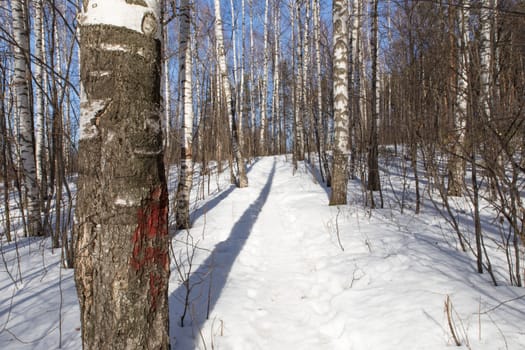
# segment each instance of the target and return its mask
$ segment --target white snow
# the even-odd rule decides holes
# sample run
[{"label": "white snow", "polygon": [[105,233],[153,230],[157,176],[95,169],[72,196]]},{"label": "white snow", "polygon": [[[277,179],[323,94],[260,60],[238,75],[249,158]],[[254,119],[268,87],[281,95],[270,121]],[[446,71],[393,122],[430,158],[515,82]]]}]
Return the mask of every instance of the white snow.
[{"label": "white snow", "polygon": [[[265,157],[250,165],[248,173],[250,188],[238,189],[228,184],[228,168],[222,176],[212,175],[211,181],[195,177],[193,196],[193,229],[176,233],[173,238],[172,272],[169,291],[172,345],[177,349],[272,349],[353,349],[446,349],[454,346],[444,308],[448,296],[453,306],[452,316],[457,334],[465,349],[525,349],[525,289],[506,286],[504,261],[493,260],[501,286],[493,287],[487,274],[476,274],[473,256],[456,250],[453,235],[431,205],[427,202],[419,216],[408,206],[402,215],[385,188],[387,209],[370,210],[363,207],[359,182],[349,183],[349,206],[329,207],[327,193],[303,163],[294,174],[291,162],[282,157]],[[0,266],[0,349],[49,349],[58,347],[58,320],[62,317],[62,348],[80,349],[79,313],[72,272],[59,268],[60,251],[48,249],[49,242],[18,238],[18,251],[23,282],[14,284],[7,272],[16,277],[18,269],[16,246],[2,238],[1,251],[6,263]],[[182,327],[180,321],[186,289],[182,281],[190,274],[190,306]],[[194,199],[207,192],[209,182],[211,195],[204,199]]]}]

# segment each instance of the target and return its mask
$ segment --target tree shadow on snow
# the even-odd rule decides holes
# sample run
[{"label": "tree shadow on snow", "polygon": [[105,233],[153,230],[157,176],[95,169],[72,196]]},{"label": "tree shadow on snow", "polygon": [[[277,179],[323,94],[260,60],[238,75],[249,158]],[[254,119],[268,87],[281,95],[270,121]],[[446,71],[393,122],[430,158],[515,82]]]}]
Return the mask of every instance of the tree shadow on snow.
[{"label": "tree shadow on snow", "polygon": [[225,199],[236,189],[235,185],[231,184],[228,189],[224,190],[218,195],[212,199],[208,201],[198,208],[193,211],[190,215],[190,219],[191,223],[196,222],[199,218],[212,210],[220,203]]},{"label": "tree shadow on snow", "polygon": [[331,193],[331,188],[327,186],[321,175],[319,168],[313,164],[309,163],[306,159],[304,162],[305,169],[310,172],[314,179],[325,192],[327,196],[328,199],[330,199]]},{"label": "tree shadow on snow", "polygon": [[[225,199],[237,188],[234,184],[230,184],[229,188],[228,188],[212,199],[208,201],[198,208],[193,211],[190,215],[190,222],[193,223],[201,217],[212,210],[220,203]],[[251,171],[253,167],[261,158],[256,158],[247,168],[247,174]],[[177,233],[175,229],[173,235]]]},{"label": "tree shadow on snow", "polygon": [[[189,298],[188,307],[183,326],[188,329],[183,330],[181,322],[187,291],[187,284],[181,283],[175,291],[170,295],[169,299],[171,314],[175,316],[171,321],[171,335],[178,334],[179,336],[176,340],[177,347],[187,349],[197,347],[200,330],[212,312],[226,284],[230,272],[238,256],[243,248],[260,213],[268,198],[273,181],[276,167],[275,162],[265,184],[258,197],[246,210],[234,225],[228,238],[217,244],[206,260],[191,274],[190,280],[191,292]],[[217,197],[214,206],[234,189],[229,189],[226,194]],[[187,335],[191,334],[191,340],[186,337],[180,337],[181,334]],[[207,344],[212,340],[206,339]]]}]

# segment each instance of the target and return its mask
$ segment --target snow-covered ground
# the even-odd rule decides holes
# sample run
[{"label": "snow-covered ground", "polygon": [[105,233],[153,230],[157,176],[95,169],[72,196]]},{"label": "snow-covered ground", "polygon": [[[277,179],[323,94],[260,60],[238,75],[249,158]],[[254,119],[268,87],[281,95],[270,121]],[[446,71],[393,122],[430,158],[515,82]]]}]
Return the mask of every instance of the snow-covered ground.
[{"label": "snow-covered ground", "polygon": [[[500,286],[495,288],[487,274],[476,274],[474,256],[456,249],[453,232],[428,201],[418,216],[408,207],[402,215],[389,188],[385,190],[386,209],[369,210],[363,206],[361,189],[357,181],[349,183],[349,206],[328,207],[328,193],[303,163],[294,174],[292,164],[283,157],[264,157],[249,166],[249,188],[238,189],[228,183],[224,176],[211,181],[211,195],[195,202],[193,229],[174,235],[170,292],[171,341],[175,349],[299,349],[443,349],[455,346],[450,326],[465,349],[525,349],[525,289],[506,286],[504,260],[492,259]],[[72,271],[60,269],[60,251],[49,250],[47,241],[18,239],[18,247],[3,240],[1,250],[4,261],[0,267],[0,349],[50,349],[58,347],[60,336],[63,349],[80,349],[80,324]],[[449,318],[444,305],[448,299],[450,314]],[[22,282],[16,283],[18,271],[22,274]],[[393,187],[401,184],[394,179]]]}]

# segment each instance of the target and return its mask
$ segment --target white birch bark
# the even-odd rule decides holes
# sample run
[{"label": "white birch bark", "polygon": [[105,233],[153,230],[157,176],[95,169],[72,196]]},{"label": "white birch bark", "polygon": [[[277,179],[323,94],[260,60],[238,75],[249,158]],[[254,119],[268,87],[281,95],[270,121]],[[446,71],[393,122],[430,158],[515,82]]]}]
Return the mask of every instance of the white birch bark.
[{"label": "white birch bark", "polygon": [[190,0],[181,0],[180,5],[180,31],[179,60],[179,74],[182,100],[180,109],[182,118],[181,129],[181,150],[179,172],[179,180],[176,198],[176,225],[177,229],[188,229],[191,227],[189,210],[189,198],[192,185],[192,170],[193,166],[192,157],[193,117],[192,67],[191,45],[190,40],[191,36],[190,31],[191,9]]},{"label": "white birch bark", "polygon": [[234,4],[234,0],[230,0],[231,19],[232,40],[232,44],[233,72],[233,86],[235,86],[236,87],[239,80],[238,77],[238,72],[237,43],[236,37],[237,25],[237,21],[235,8]]},{"label": "white birch bark", "polygon": [[254,42],[253,15],[253,1],[249,0],[249,5],[250,9],[249,13],[250,23],[250,54],[251,58],[249,82],[250,86],[250,137],[252,138],[251,143],[252,151],[254,156],[256,151],[255,142],[255,134],[256,126],[255,128],[256,114],[256,88],[255,63],[255,46]]},{"label": "white birch bark", "polygon": [[[298,133],[298,122],[297,114],[298,116],[297,95],[297,81],[294,79],[292,83],[292,102],[293,124],[294,141],[293,152],[293,162],[294,170],[297,170],[298,166],[298,157],[299,153],[298,150],[300,142],[300,137]],[[296,3],[294,0],[290,0],[290,9],[291,41],[292,45],[291,49],[292,55],[291,62],[292,60],[292,74],[295,78],[296,66],[296,48],[295,50],[296,42],[296,23]]]},{"label": "white birch bark", "polygon": [[232,130],[231,131],[230,137],[233,155],[234,155],[237,168],[237,176],[236,183],[239,188],[248,187],[248,179],[246,173],[246,167],[239,144],[238,133],[235,117],[235,106],[232,100],[231,88],[227,70],[223,34],[223,29],[221,12],[219,0],[214,0],[215,14],[215,32],[218,54],[219,72],[228,110],[228,120]]},{"label": "white birch bark", "polygon": [[[241,150],[244,150],[244,119],[245,113],[244,92],[245,76],[244,78],[245,66],[245,47],[244,43],[245,19],[245,1],[241,0],[241,26],[240,31],[241,35],[239,49],[234,49],[234,70],[235,74],[234,78],[235,82],[235,86],[237,86],[236,110],[238,115],[237,122],[237,130],[239,142],[239,146]],[[235,33],[237,26],[235,24],[232,35],[232,39],[234,48],[237,46],[237,42]],[[233,0],[231,0],[232,18],[233,23],[237,23],[237,19],[233,20],[235,18],[235,9]],[[237,61],[237,50],[241,51],[240,66]],[[237,75],[237,68],[240,68],[240,72]]]},{"label": "white birch bark", "polygon": [[166,7],[167,3],[163,0],[161,6],[161,25],[162,47],[162,55],[161,57],[163,66],[162,75],[162,80],[163,112],[164,114],[162,122],[162,127],[164,131],[164,146],[166,153],[170,152],[171,142],[170,131],[170,114],[171,110],[170,95],[169,68],[169,58],[167,53],[168,41],[168,36],[167,25],[162,24],[166,18]]},{"label": "white birch bark", "polygon": [[24,187],[27,197],[27,209],[28,213],[27,222],[28,234],[31,236],[38,236],[43,234],[41,220],[39,194],[35,158],[33,127],[33,117],[31,113],[30,98],[30,68],[29,35],[27,25],[27,2],[23,0],[16,0],[12,2],[13,28],[13,34],[16,44],[14,48],[14,68],[13,83],[15,88],[17,100],[17,112],[20,119],[20,128],[19,132],[20,140],[20,158],[24,174]]},{"label": "white birch bark", "polygon": [[310,77],[310,40],[311,36],[310,27],[311,11],[310,0],[305,0],[305,17],[302,44],[303,59],[302,66],[302,109],[302,117],[303,123],[306,123],[306,128],[305,136],[307,147],[308,160],[310,161],[311,157],[311,135],[313,135],[313,118],[309,104],[308,98],[310,97],[308,93],[309,89],[310,79],[307,77]]},{"label": "white birch bark", "polygon": [[331,186],[331,181],[328,166],[328,162],[326,161],[324,145],[324,128],[323,97],[322,84],[321,62],[320,39],[320,0],[313,0],[313,15],[314,23],[313,21],[315,55],[317,82],[317,123],[316,127],[319,146],[319,150],[323,169],[325,173],[327,186]]},{"label": "white birch bark", "polygon": [[481,91],[481,95],[482,111],[489,122],[491,119],[491,99],[490,94],[491,78],[490,69],[492,56],[491,51],[491,20],[490,22],[492,3],[493,0],[481,0],[480,21],[480,69]]},{"label": "white birch bark", "polygon": [[357,89],[359,113],[358,112],[359,121],[361,128],[361,138],[363,139],[366,134],[366,125],[368,124],[367,101],[367,86],[365,68],[365,44],[366,38],[363,30],[365,21],[365,0],[357,0],[358,11],[357,20],[357,51],[356,64],[357,76],[356,85]]},{"label": "white birch bark", "polygon": [[297,34],[292,36],[292,50],[297,53],[294,62],[293,72],[295,76],[294,87],[295,94],[294,99],[295,142],[295,152],[297,161],[304,161],[304,128],[302,111],[304,98],[303,93],[303,71],[302,66],[303,62],[301,54],[302,46],[302,38],[300,29],[301,25],[300,15],[301,15],[300,5],[294,2],[292,9],[293,13],[292,18],[292,34],[297,22],[298,29]]},{"label": "white birch bark", "polygon": [[[157,0],[128,0],[98,1],[91,3],[87,0],[83,1],[84,10],[78,16],[79,23],[83,26],[110,25],[116,27],[126,28],[136,32],[151,35],[156,39],[161,40],[161,33],[158,20],[160,13],[160,2]],[[79,124],[79,140],[94,138],[99,134],[93,120],[96,120],[96,115],[104,109],[107,103],[105,99],[95,100],[88,100],[86,95],[82,92],[83,88],[81,82],[81,112]],[[131,48],[125,45],[117,45],[103,44],[103,49],[108,51],[121,52],[129,52]],[[93,76],[97,76],[104,77],[108,75],[109,71],[98,71],[90,73]]]},{"label": "white birch bark", "polygon": [[245,95],[245,62],[246,58],[245,39],[245,0],[241,0],[241,47],[240,45],[241,53],[240,80],[239,87],[239,116],[238,121],[239,145],[241,149],[245,150],[244,145],[245,142],[244,137],[245,125],[244,127],[246,110]]},{"label": "white birch bark", "polygon": [[349,112],[348,105],[348,31],[347,27],[348,19],[348,0],[333,0],[333,52],[333,88],[334,130],[334,154],[332,178],[332,190],[329,205],[341,205],[347,203],[347,183],[348,131]]},{"label": "white birch bark", "polygon": [[280,76],[279,71],[280,59],[279,61],[280,55],[280,1],[277,1],[275,5],[274,16],[274,59],[273,82],[272,114],[272,123],[273,135],[272,139],[274,143],[274,153],[278,153],[278,147],[280,143],[279,135],[279,131],[280,115],[281,114],[280,107]]},{"label": "white birch bark", "polygon": [[265,155],[267,146],[266,142],[267,126],[266,124],[267,120],[268,90],[269,66],[269,42],[268,44],[269,36],[269,30],[268,26],[269,20],[269,1],[267,0],[265,2],[265,7],[263,29],[264,30],[263,41],[263,61],[262,92],[262,100],[260,122],[259,152],[260,155]]},{"label": "white birch bark", "polygon": [[43,5],[42,0],[34,0],[35,8],[35,18],[34,22],[35,42],[35,56],[37,59],[34,68],[34,78],[37,83],[35,91],[35,115],[36,119],[35,136],[36,173],[42,199],[47,186],[46,183],[44,167],[45,159],[45,119],[43,91],[44,87],[43,69],[42,68],[45,60],[44,53],[44,34],[42,18],[43,14]]},{"label": "white birch bark", "polygon": [[468,51],[469,33],[469,22],[470,11],[467,6],[463,6],[460,10],[458,20],[460,31],[457,41],[459,49],[456,88],[456,105],[454,119],[454,134],[452,152],[453,153],[449,161],[449,180],[447,192],[449,196],[460,196],[463,192],[465,169],[465,160],[466,152],[465,145],[467,114],[468,77],[469,55]]}]

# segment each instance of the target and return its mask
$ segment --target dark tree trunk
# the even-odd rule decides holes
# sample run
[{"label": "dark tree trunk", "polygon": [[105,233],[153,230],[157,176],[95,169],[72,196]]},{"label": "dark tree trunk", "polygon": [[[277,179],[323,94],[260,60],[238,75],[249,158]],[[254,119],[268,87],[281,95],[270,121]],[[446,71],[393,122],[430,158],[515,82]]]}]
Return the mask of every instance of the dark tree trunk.
[{"label": "dark tree trunk", "polygon": [[[168,197],[163,159],[160,114],[160,40],[123,27],[99,24],[81,26],[80,44],[82,93],[81,112],[81,134],[79,144],[79,170],[75,233],[76,237],[75,276],[81,311],[83,349],[169,349],[168,300],[169,263],[168,244]],[[147,32],[151,33],[151,27],[147,27]]]},{"label": "dark tree trunk", "polygon": [[[380,191],[380,179],[378,161],[378,133],[377,129],[378,117],[378,88],[377,84],[378,80],[377,64],[378,52],[378,11],[378,1],[374,0],[372,6],[372,22],[371,45],[372,54],[371,103],[371,110],[372,112],[370,124],[370,133],[368,159],[368,190],[373,191]],[[374,207],[373,193],[371,194],[372,206]]]}]

